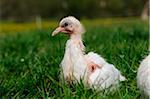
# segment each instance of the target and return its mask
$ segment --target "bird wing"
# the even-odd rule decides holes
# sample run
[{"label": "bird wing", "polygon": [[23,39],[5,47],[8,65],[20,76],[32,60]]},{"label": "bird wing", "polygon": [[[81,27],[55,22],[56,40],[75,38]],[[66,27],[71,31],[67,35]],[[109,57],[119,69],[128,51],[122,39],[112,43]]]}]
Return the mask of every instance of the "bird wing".
[{"label": "bird wing", "polygon": [[125,76],[124,78],[119,71],[117,71],[119,70],[115,68],[114,65],[106,63],[102,68],[98,69],[93,73],[91,74],[89,78],[90,78],[91,84],[92,85],[96,88],[98,88],[105,89],[118,84],[120,80],[121,81],[124,81],[125,80]]},{"label": "bird wing", "polygon": [[[85,57],[88,63],[90,63],[90,67],[93,66],[93,63],[100,68],[95,68],[95,70],[91,73],[90,73],[89,77],[89,81],[91,84],[92,85],[96,88],[100,88],[103,89],[108,88],[114,85],[117,85],[119,81],[124,81],[125,79],[125,77],[121,75],[120,71],[116,68],[115,67],[115,66],[106,62],[104,58],[103,58],[99,55],[98,54],[93,52],[89,52],[86,56],[85,54]],[[92,62],[92,66],[91,64]]]},{"label": "bird wing", "polygon": [[93,52],[89,52],[89,53],[85,55],[85,58],[88,64],[92,64],[90,63],[94,64],[93,63],[97,65],[98,67],[102,67],[103,65],[107,63],[104,58],[103,58],[99,55],[98,54]]}]

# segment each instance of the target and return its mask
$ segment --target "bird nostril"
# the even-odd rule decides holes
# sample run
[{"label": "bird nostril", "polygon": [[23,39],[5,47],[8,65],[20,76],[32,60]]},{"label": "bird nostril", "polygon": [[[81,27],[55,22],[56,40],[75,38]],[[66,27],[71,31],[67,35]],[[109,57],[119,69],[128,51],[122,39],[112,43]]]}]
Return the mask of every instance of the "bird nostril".
[{"label": "bird nostril", "polygon": [[92,70],[93,72],[95,68],[93,67],[95,66],[92,66]]},{"label": "bird nostril", "polygon": [[65,27],[68,26],[68,23],[65,23],[64,25]]}]

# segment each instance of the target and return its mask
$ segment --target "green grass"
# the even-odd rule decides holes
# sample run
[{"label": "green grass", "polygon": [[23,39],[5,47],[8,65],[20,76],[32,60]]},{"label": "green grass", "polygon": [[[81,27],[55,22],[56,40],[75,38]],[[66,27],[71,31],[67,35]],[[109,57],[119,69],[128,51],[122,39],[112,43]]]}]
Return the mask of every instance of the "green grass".
[{"label": "green grass", "polygon": [[62,34],[58,35],[55,37],[51,37],[50,33],[52,32],[52,29],[46,30],[37,31],[19,32],[11,35],[11,33],[4,35],[0,35],[0,98],[4,98],[8,97],[15,98],[45,98],[52,97],[54,98],[63,97],[67,99],[74,98],[88,98],[111,99],[136,99],[141,97],[140,94],[138,87],[137,89],[136,78],[137,70],[141,60],[148,54],[148,48],[149,44],[148,39],[149,35],[148,30],[148,24],[145,22],[136,19],[128,20],[112,21],[107,23],[101,19],[93,22],[84,20],[83,23],[85,24],[87,32],[84,35],[84,43],[86,47],[86,52],[92,51],[96,52],[106,59],[109,62],[115,65],[122,73],[127,79],[127,81],[121,83],[120,88],[115,92],[111,93],[99,92],[95,90],[89,89],[83,86],[83,84],[75,84],[71,85],[65,84],[61,84],[59,78],[59,64],[63,58],[65,42],[69,38]]}]

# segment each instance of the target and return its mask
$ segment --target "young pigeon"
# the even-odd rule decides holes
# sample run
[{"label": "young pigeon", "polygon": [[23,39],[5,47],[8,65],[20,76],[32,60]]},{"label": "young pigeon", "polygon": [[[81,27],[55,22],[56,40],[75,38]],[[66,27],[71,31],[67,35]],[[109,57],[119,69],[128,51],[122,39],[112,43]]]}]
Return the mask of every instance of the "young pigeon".
[{"label": "young pigeon", "polygon": [[53,36],[61,32],[65,33],[65,34],[69,35],[70,39],[67,41],[65,51],[64,57],[61,63],[62,73],[65,80],[69,82],[76,80],[79,82],[82,79],[85,85],[93,86],[96,88],[102,88],[104,89],[110,87],[110,86],[118,84],[119,81],[124,81],[125,79],[116,68],[112,65],[108,63],[99,55],[95,53],[91,52],[87,54],[85,54],[85,48],[82,41],[82,35],[85,31],[84,27],[83,26],[75,17],[71,16],[70,16],[62,19],[59,24],[59,27],[54,30],[52,34],[52,36]]},{"label": "young pigeon", "polygon": [[138,87],[139,87],[142,94],[143,99],[144,98],[148,97],[146,98],[150,99],[150,54],[142,61],[138,70],[137,77],[137,81]]}]

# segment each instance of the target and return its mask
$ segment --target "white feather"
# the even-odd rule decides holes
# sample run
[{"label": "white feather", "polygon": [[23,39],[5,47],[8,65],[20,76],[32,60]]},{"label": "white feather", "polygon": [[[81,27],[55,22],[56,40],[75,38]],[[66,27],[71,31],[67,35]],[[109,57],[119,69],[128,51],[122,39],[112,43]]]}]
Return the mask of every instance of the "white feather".
[{"label": "white feather", "polygon": [[81,81],[79,80],[83,78],[86,76],[86,72],[87,66],[84,56],[81,46],[80,47],[79,43],[83,43],[78,41],[77,41],[73,39],[73,40],[71,39],[67,41],[66,45],[66,49],[64,57],[61,64],[63,70],[64,76],[64,78],[66,78],[70,76],[71,75],[73,79],[77,79],[77,81]]},{"label": "white feather", "polygon": [[99,55],[93,52],[89,52],[86,56],[85,54],[85,58],[88,60],[90,60],[94,62],[94,63],[99,65],[99,66],[103,65],[107,63],[104,58],[103,58]]},{"label": "white feather", "polygon": [[115,68],[114,65],[108,63],[99,55],[95,53],[91,52],[89,53],[88,53],[86,57],[88,57],[92,61],[97,64],[101,65],[101,68],[97,68],[90,76],[89,78],[89,82],[90,86],[94,86],[94,88],[102,90],[113,86],[113,87],[118,85],[119,83],[119,81],[124,81],[125,79],[126,78],[122,76],[118,70],[118,69]]},{"label": "white feather", "polygon": [[138,68],[137,78],[137,82],[138,86],[140,89],[140,90],[142,93],[143,94],[147,96],[149,96],[149,99],[150,99],[150,56],[149,54],[141,63],[139,69]]}]

